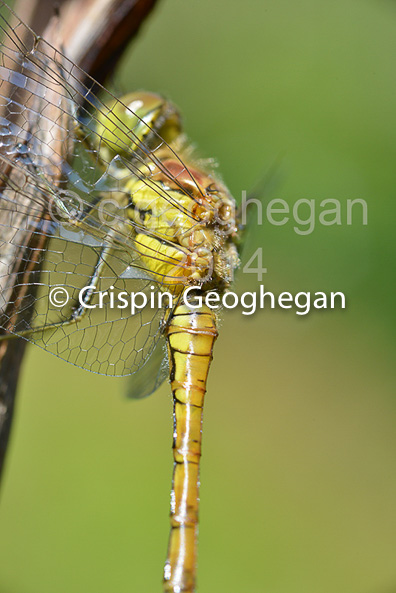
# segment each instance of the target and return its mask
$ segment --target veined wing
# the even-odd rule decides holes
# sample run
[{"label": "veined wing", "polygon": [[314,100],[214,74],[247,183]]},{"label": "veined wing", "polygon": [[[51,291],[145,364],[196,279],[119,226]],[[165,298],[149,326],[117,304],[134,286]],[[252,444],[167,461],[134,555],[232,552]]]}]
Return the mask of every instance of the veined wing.
[{"label": "veined wing", "polygon": [[[174,209],[181,211],[194,222],[194,217],[157,179],[159,174],[182,194],[189,194],[177,177],[189,171],[178,156],[144,120],[133,114],[140,127],[147,126],[151,137],[158,136],[153,150],[115,115],[114,100],[111,109],[107,105],[111,95],[55,49],[29,31],[29,41],[22,43],[18,34],[26,26],[20,22],[11,33],[3,27],[3,41],[0,47],[0,96],[2,116],[0,122],[0,207],[1,221],[0,266],[2,327],[39,345],[72,363],[95,372],[118,375],[129,374],[142,367],[154,349],[162,330],[163,310],[156,308],[132,315],[111,309],[108,305],[90,310],[80,321],[69,325],[65,324],[78,307],[78,292],[90,283],[100,265],[90,305],[96,304],[100,293],[114,287],[113,291],[159,293],[168,280],[159,265],[153,275],[153,267],[146,264],[149,258],[159,263],[165,254],[157,245],[172,247],[173,252],[165,257],[166,269],[174,256],[174,267],[183,268],[184,250],[168,239],[162,228],[157,231],[154,224],[148,231],[143,222],[126,217],[133,193],[143,186]],[[49,298],[53,287],[65,287],[69,298],[68,306],[59,309],[51,305]],[[101,150],[103,143],[97,128],[99,116],[102,127],[109,129],[115,146],[108,159]],[[12,299],[15,287],[36,286],[36,294],[18,295],[18,304]],[[165,149],[180,166],[169,169],[159,155]],[[145,245],[145,259],[141,258],[140,236],[159,239],[154,245]],[[21,259],[22,248],[26,245],[26,235],[34,246],[30,257]],[[132,267],[138,270],[135,278],[123,278],[123,273]],[[92,94],[93,89],[100,92],[100,100]]]},{"label": "veined wing", "polygon": [[169,367],[166,354],[166,349],[165,340],[161,337],[157,342],[155,347],[150,357],[145,363],[128,381],[126,395],[128,397],[136,399],[141,399],[150,395],[155,392],[164,381],[169,378]]}]

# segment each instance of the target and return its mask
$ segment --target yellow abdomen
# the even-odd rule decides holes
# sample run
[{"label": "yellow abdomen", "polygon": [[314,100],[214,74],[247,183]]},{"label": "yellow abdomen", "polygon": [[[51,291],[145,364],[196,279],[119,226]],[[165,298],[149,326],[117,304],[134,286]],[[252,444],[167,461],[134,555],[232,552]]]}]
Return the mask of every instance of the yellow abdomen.
[{"label": "yellow abdomen", "polygon": [[201,453],[201,441],[203,406],[207,378],[212,355],[214,342],[217,336],[216,320],[213,312],[206,306],[194,310],[184,305],[179,305],[171,318],[166,332],[169,360],[171,384],[174,404],[174,437],[173,444],[174,466],[171,500],[171,529],[168,552],[164,573],[164,592],[169,593],[191,593],[195,592],[198,522],[199,484],[199,465]]}]

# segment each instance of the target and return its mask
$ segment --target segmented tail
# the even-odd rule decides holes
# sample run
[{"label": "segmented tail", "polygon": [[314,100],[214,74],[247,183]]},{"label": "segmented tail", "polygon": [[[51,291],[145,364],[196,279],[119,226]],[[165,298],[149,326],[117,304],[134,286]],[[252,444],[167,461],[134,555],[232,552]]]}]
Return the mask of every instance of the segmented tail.
[{"label": "segmented tail", "polygon": [[164,571],[164,593],[194,593],[196,578],[199,494],[199,465],[201,453],[201,442],[203,407],[207,376],[212,356],[214,342],[217,336],[216,321],[213,311],[205,306],[198,309],[191,309],[185,305],[180,305],[175,310],[166,332],[174,407],[174,435],[173,444],[174,466],[171,499],[171,528],[168,553]]}]

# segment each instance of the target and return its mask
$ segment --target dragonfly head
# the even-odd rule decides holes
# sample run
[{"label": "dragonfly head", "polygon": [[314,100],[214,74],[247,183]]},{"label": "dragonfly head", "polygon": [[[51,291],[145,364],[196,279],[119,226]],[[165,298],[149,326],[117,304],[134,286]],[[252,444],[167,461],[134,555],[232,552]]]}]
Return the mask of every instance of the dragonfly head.
[{"label": "dragonfly head", "polygon": [[99,112],[95,131],[100,142],[100,153],[103,159],[109,161],[116,155],[130,155],[130,151],[139,151],[147,155],[165,143],[170,144],[181,132],[182,127],[180,114],[174,105],[156,93],[140,91],[128,94],[107,104],[105,108]]}]

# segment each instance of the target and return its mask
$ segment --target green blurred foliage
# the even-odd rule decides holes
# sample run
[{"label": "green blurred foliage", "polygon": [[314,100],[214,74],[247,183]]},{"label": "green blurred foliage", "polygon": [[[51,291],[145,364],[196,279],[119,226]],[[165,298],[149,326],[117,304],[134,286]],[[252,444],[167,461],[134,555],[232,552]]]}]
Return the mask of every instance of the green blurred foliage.
[{"label": "green blurred foliage", "polygon": [[[283,226],[251,226],[244,260],[258,247],[263,247],[267,291],[342,290],[347,296],[346,311],[315,311],[300,317],[292,311],[260,311],[248,318],[239,311],[224,314],[211,372],[205,412],[201,499],[199,591],[209,593],[393,593],[396,589],[395,433],[393,304],[395,285],[392,262],[396,148],[396,8],[390,0],[303,0],[187,1],[163,0],[126,56],[116,80],[121,91],[143,88],[165,93],[181,108],[187,130],[203,157],[213,156],[238,201],[277,162],[276,177],[266,188],[265,203],[277,196],[292,205],[300,198],[314,199],[318,210],[322,199],[339,199],[345,213],[346,199],[362,198],[368,203],[368,223],[334,226],[316,225],[311,235],[296,234],[292,220]],[[171,401],[167,385],[146,401],[135,402],[122,399],[125,381],[90,375],[32,347],[26,357],[0,509],[0,593],[159,593],[168,532],[168,506],[171,471]],[[239,275],[238,291],[257,288],[253,276]]]}]

